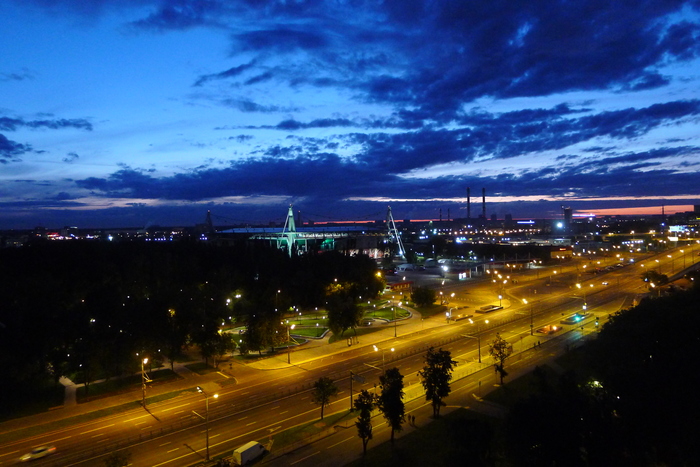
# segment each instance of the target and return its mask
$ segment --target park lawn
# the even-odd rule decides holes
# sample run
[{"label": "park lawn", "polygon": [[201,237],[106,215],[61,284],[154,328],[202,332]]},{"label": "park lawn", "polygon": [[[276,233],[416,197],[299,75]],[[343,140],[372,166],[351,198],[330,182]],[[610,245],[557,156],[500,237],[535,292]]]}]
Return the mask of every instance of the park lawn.
[{"label": "park lawn", "polygon": [[204,362],[196,362],[194,363],[186,364],[185,367],[194,372],[200,375],[205,375],[212,372],[217,371],[217,369],[209,365]]},{"label": "park lawn", "polygon": [[358,339],[362,337],[363,335],[367,335],[381,330],[386,328],[382,326],[369,326],[363,327],[355,328],[355,330],[351,329],[346,330],[342,336],[338,336],[334,334],[329,338],[329,344],[339,341],[350,339],[355,337],[355,332],[356,330]]},{"label": "park lawn", "polygon": [[423,318],[427,318],[436,315],[444,315],[447,310],[447,307],[443,305],[437,305],[433,304],[426,307],[417,307],[416,310],[420,313]]},{"label": "park lawn", "polygon": [[[85,387],[79,387],[76,391],[76,397],[78,404],[92,400],[130,391],[141,388],[142,382],[142,378],[141,374],[136,374],[123,377],[117,378],[90,384],[86,393]],[[159,383],[181,378],[170,369],[163,368],[159,370],[147,373],[151,381]]]},{"label": "park lawn", "polygon": [[[495,403],[511,407],[519,400],[527,397],[538,392],[539,381],[533,370],[514,380],[509,380],[507,376],[503,385],[486,395],[484,399]],[[582,357],[580,349],[575,349],[555,359],[556,366],[558,367],[556,372],[550,365],[543,365],[539,367],[545,376],[549,384],[556,385],[561,371],[566,372],[574,372],[575,377],[578,382],[582,383],[586,380],[588,375],[582,373],[580,360]],[[506,371],[508,370],[506,360]]]},{"label": "park lawn", "polygon": [[[367,311],[364,316],[365,319],[374,318],[390,320],[390,321],[394,319],[394,310],[390,307],[387,307],[379,309],[375,311]],[[397,307],[395,309],[395,315],[396,319],[401,319],[410,316],[410,312],[404,309]]]},{"label": "park lawn", "polygon": [[[273,451],[310,437],[330,428],[337,424],[351,419],[356,418],[356,414],[346,410],[334,414],[326,415],[323,420],[318,419],[304,424],[299,425],[273,435],[274,442],[273,445]],[[320,405],[318,411],[320,418]]]},{"label": "park lawn", "polygon": [[18,418],[45,412],[53,408],[63,406],[65,395],[65,387],[60,384],[55,385],[52,381],[47,381],[42,386],[33,386],[29,388],[18,388],[14,393],[13,399],[11,404],[3,404],[0,408],[0,422],[11,419]]},{"label": "park lawn", "polygon": [[327,328],[319,326],[319,327],[300,328],[298,327],[293,330],[292,336],[297,336],[317,338],[322,336],[327,330]]},{"label": "park lawn", "polygon": [[[389,441],[377,445],[370,439],[366,456],[347,465],[351,467],[391,467],[471,465],[469,458],[475,459],[474,465],[483,465],[476,463],[476,459],[485,440],[492,436],[492,448],[498,446],[501,442],[502,421],[460,408],[427,423],[417,422],[418,427],[411,432],[397,437],[393,446]],[[361,452],[361,442],[358,437],[358,448]]]}]

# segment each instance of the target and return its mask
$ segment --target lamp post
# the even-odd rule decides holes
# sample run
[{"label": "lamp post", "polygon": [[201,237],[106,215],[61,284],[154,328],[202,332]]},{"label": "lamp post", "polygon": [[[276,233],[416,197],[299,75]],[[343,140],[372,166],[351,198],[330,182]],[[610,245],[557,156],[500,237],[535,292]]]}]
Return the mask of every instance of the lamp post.
[{"label": "lamp post", "polygon": [[[533,305],[534,307],[533,303],[530,303],[531,307],[530,308],[530,316],[531,320],[530,325],[531,336],[534,335],[534,326]],[[526,305],[528,304],[528,300],[527,299],[523,299],[523,303]]]},{"label": "lamp post", "polygon": [[148,363],[148,358],[143,358],[141,361],[142,384],[142,405],[145,409],[146,407],[146,401],[145,397],[146,387],[146,383],[149,379],[146,376],[144,365]]},{"label": "lamp post", "polygon": [[[482,364],[481,355],[481,351],[480,336],[481,332],[480,331],[480,327],[478,322],[474,322],[470,317],[469,322],[472,324],[476,324],[477,328],[477,332],[478,350],[478,362]],[[485,324],[488,324],[489,322],[488,320],[484,320]]]},{"label": "lamp post", "polygon": [[[376,345],[373,345],[373,348],[375,352],[379,351],[380,350],[382,351],[382,371],[385,372],[385,355],[386,349],[379,349]],[[395,349],[393,347],[389,350],[393,353]]]},{"label": "lamp post", "polygon": [[[207,463],[210,459],[209,450],[209,436],[208,423],[209,415],[208,413],[209,409],[209,405],[208,401],[209,397],[207,393],[199,386],[196,387],[197,391],[205,396],[205,413],[206,447],[206,459]],[[213,396],[215,399],[218,398],[218,394],[214,394]]]},{"label": "lamp post", "polygon": [[[394,328],[394,337],[397,337],[397,327],[396,312],[395,307],[392,307],[393,314]],[[402,304],[402,302],[398,302],[398,305],[397,305],[399,308]]]},{"label": "lamp post", "polygon": [[292,330],[295,328],[295,324],[293,324],[287,326],[287,339],[288,359],[288,364],[291,364],[290,349],[290,340],[291,342],[290,330]]},{"label": "lamp post", "polygon": [[498,295],[499,301],[499,306],[502,306],[502,300],[503,296],[500,294]]}]

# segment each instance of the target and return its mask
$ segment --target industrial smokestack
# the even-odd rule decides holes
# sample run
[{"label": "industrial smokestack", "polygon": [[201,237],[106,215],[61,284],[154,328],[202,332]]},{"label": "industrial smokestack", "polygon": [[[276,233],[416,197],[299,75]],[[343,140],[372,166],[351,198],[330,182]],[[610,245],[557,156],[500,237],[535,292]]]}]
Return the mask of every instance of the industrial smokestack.
[{"label": "industrial smokestack", "polygon": [[470,189],[471,188],[467,187],[467,219],[471,219],[471,215],[470,196]]},{"label": "industrial smokestack", "polygon": [[486,193],[485,188],[482,188],[482,214],[484,219],[486,219]]}]

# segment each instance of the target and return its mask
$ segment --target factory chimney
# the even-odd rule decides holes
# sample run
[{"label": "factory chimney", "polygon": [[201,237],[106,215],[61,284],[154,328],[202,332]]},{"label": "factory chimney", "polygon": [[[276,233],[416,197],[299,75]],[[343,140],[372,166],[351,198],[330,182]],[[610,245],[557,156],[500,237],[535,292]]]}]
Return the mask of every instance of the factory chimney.
[{"label": "factory chimney", "polygon": [[486,192],[485,188],[482,188],[482,215],[485,220],[486,218]]},{"label": "factory chimney", "polygon": [[470,189],[471,188],[467,187],[467,219],[471,219],[471,215],[470,196]]}]

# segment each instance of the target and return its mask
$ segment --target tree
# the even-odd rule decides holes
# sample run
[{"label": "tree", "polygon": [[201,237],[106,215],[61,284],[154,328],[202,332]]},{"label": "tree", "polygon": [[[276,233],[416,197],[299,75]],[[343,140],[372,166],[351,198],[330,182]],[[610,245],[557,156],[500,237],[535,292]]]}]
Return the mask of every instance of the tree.
[{"label": "tree", "polygon": [[357,421],[355,422],[358,432],[358,436],[362,439],[363,445],[363,455],[365,455],[368,442],[372,439],[373,435],[372,432],[371,413],[376,404],[376,396],[366,390],[362,390],[354,401],[353,404],[354,408],[359,414]]},{"label": "tree", "polygon": [[434,290],[427,287],[415,287],[411,295],[411,299],[417,306],[421,307],[425,307],[431,305],[435,302],[436,297],[436,293]]},{"label": "tree", "polygon": [[338,393],[338,388],[330,378],[325,377],[321,377],[318,381],[314,383],[314,388],[312,392],[312,398],[313,402],[321,406],[321,419],[323,419],[325,406],[330,405],[330,397],[335,397]]},{"label": "tree", "polygon": [[387,369],[384,375],[380,376],[381,392],[378,398],[378,406],[391,429],[391,442],[394,443],[394,435],[395,431],[401,432],[402,426],[405,419],[405,409],[403,400],[404,392],[403,376],[400,372],[398,368]]},{"label": "tree", "polygon": [[497,333],[496,338],[489,346],[489,352],[496,362],[494,363],[495,370],[499,375],[501,384],[503,384],[503,378],[509,374],[505,371],[504,366],[505,361],[513,352],[513,346],[510,344]]},{"label": "tree", "polygon": [[665,285],[669,282],[668,275],[662,274],[655,270],[649,270],[642,273],[641,277],[644,282],[651,283],[655,284],[655,286],[660,286]]},{"label": "tree", "polygon": [[327,304],[329,327],[333,333],[342,336],[347,329],[355,329],[361,321],[363,313],[362,309],[358,304],[354,294],[352,290],[352,286],[348,284],[334,284],[327,288]]},{"label": "tree", "polygon": [[433,415],[435,418],[439,417],[440,407],[444,405],[443,398],[447,397],[451,390],[449,383],[452,377],[452,372],[457,363],[456,361],[451,359],[451,352],[449,351],[440,349],[436,351],[432,346],[427,351],[425,358],[425,365],[419,374],[423,379],[421,383],[426,391],[426,400],[431,401],[433,409]]},{"label": "tree", "polygon": [[131,460],[131,451],[114,451],[104,459],[104,463],[106,467],[125,467],[130,464]]}]

